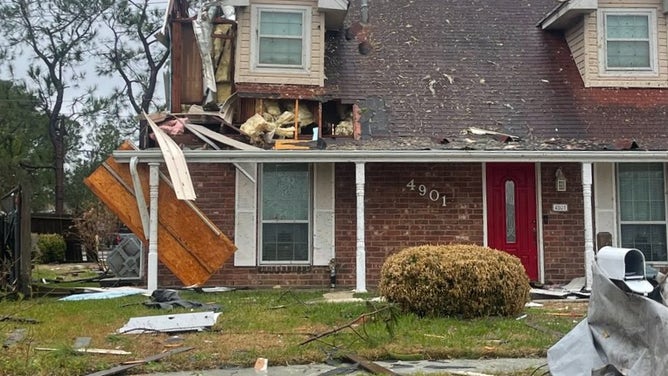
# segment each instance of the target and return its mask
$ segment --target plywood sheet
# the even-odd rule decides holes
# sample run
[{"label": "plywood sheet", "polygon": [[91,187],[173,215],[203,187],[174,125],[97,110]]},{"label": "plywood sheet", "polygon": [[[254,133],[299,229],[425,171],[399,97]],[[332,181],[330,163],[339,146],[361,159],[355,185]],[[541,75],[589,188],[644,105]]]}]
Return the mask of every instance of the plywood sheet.
[{"label": "plywood sheet", "polygon": [[[165,178],[161,177],[159,185],[158,230],[158,258],[185,286],[202,285],[216,272],[235,251],[236,247],[227,236],[214,225],[193,203],[179,200]],[[84,181],[97,197],[134,233],[145,243],[147,238],[143,231],[128,165],[117,163],[114,158],[110,157]],[[140,163],[138,170],[146,201],[148,202],[148,166]]]}]

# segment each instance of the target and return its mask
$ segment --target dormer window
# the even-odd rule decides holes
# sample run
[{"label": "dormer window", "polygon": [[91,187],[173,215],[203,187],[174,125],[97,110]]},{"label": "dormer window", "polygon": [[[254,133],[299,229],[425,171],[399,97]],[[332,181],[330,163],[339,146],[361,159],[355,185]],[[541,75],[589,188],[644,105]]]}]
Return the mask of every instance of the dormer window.
[{"label": "dormer window", "polygon": [[309,7],[280,6],[276,5],[266,6],[255,5],[252,11],[252,29],[255,34],[251,41],[251,51],[254,70],[293,70],[307,71],[310,57],[310,39],[311,11]]},{"label": "dormer window", "polygon": [[629,74],[656,73],[657,60],[656,41],[656,16],[654,10],[605,9],[599,12],[600,58],[601,74]]}]

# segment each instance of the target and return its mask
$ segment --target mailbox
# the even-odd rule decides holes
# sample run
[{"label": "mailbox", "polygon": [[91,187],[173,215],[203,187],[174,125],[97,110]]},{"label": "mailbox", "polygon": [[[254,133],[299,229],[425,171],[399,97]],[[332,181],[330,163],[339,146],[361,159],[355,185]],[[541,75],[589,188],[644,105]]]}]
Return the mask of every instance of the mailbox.
[{"label": "mailbox", "polygon": [[620,283],[631,291],[637,293],[645,295],[653,291],[654,287],[646,280],[645,271],[645,260],[644,255],[641,251],[631,248],[621,248],[606,246],[600,249],[596,255],[597,262],[599,266],[611,280],[617,284]]}]

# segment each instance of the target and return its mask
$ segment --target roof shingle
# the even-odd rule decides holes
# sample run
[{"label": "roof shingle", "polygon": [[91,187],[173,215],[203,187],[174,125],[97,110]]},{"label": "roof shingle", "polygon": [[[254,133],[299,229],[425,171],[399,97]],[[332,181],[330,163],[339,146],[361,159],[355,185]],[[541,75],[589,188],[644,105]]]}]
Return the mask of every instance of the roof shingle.
[{"label": "roof shingle", "polygon": [[[553,0],[498,0],[494,1],[420,0],[376,0],[369,3],[369,23],[359,28],[359,0],[352,0],[346,25],[353,25],[350,32],[327,36],[326,94],[350,102],[357,101],[361,106],[364,140],[355,147],[365,148],[386,138],[458,139],[470,126],[520,136],[526,144],[522,148],[534,149],[541,145],[588,145],[587,149],[603,149],[621,139],[634,139],[641,149],[668,150],[667,114],[668,110],[668,91],[660,89],[623,89],[585,88],[562,33],[541,30],[535,24],[556,5]],[[372,47],[370,54],[360,55],[358,44],[367,41]]]}]

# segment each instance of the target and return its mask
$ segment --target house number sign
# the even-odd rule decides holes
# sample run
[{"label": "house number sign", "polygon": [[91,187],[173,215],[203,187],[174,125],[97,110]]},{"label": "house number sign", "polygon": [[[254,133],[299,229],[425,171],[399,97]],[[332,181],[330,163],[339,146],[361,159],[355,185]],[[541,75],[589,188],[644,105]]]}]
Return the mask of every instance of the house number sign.
[{"label": "house number sign", "polygon": [[429,199],[434,202],[441,202],[441,206],[444,207],[446,206],[446,195],[442,193],[435,189],[430,190],[423,184],[419,184],[419,185],[415,183],[415,179],[411,179],[405,186],[412,191],[416,191],[421,196]]}]

